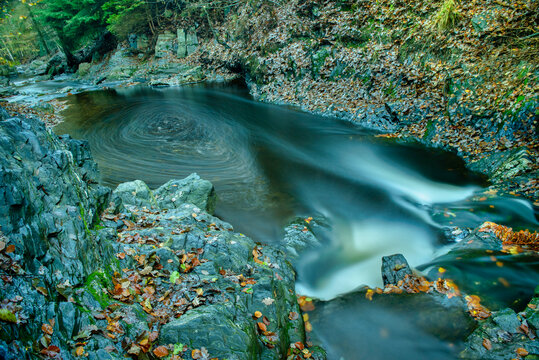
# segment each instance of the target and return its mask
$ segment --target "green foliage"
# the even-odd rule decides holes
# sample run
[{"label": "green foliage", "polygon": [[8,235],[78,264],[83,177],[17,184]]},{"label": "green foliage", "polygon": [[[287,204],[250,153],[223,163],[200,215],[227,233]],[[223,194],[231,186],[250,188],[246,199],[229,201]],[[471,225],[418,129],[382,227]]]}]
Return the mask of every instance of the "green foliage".
[{"label": "green foliage", "polygon": [[434,23],[439,31],[449,30],[453,28],[457,24],[461,17],[457,9],[457,5],[455,0],[444,0],[444,1],[441,7],[434,17]]},{"label": "green foliage", "polygon": [[102,8],[104,12],[104,18],[108,29],[119,38],[125,38],[129,33],[136,32],[143,32],[148,25],[148,21],[145,11],[145,0],[109,0],[103,4]]},{"label": "green foliage", "polygon": [[104,27],[103,13],[102,6],[106,0],[44,0],[38,14],[43,22],[53,28],[57,33],[64,46],[71,50],[76,49],[95,37]]}]

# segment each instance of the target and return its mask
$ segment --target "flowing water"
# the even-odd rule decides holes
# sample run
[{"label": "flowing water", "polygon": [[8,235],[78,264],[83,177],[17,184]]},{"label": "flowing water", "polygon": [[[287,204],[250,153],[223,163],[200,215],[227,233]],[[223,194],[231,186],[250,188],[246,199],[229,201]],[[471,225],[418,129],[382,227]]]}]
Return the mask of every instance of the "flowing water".
[{"label": "flowing water", "polygon": [[[372,133],[349,122],[307,114],[293,109],[253,101],[242,86],[227,85],[156,89],[144,87],[106,90],[82,93],[68,97],[69,108],[65,112],[66,121],[54,129],[58,134],[69,133],[74,137],[88,140],[101,171],[103,184],[114,187],[120,182],[141,179],[153,189],[172,178],[182,178],[194,172],[214,183],[218,196],[217,215],[256,240],[277,245],[282,241],[284,225],[296,216],[325,217],[332,229],[317,232],[324,246],[303,254],[297,263],[299,293],[327,300],[352,292],[362,285],[378,286],[382,284],[380,269],[382,256],[401,252],[414,267],[427,268],[443,264],[460,286],[490,299],[493,306],[515,305],[525,301],[539,281],[539,259],[507,257],[504,268],[497,267],[483,252],[461,259],[444,256],[450,243],[445,233],[454,226],[475,227],[488,220],[519,228],[537,228],[536,215],[531,204],[523,200],[503,198],[481,201],[474,200],[474,194],[486,185],[485,179],[466,170],[462,161],[453,154],[412,145],[404,145],[374,137]],[[459,336],[442,336],[416,324],[414,310],[432,314],[432,321],[444,322],[444,311],[427,302],[418,307],[412,303],[371,305],[355,299],[329,310],[322,306],[313,313],[315,333],[330,351],[330,359],[383,358],[452,358],[459,349]]]}]

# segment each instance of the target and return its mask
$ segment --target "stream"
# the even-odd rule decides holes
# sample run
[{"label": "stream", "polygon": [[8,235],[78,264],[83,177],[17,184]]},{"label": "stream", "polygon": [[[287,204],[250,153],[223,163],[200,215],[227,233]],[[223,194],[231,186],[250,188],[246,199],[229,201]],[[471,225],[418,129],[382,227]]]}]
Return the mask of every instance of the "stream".
[{"label": "stream", "polygon": [[328,359],[386,359],[390,358],[431,359],[454,358],[460,349],[459,336],[440,336],[416,325],[417,310],[433,317],[432,321],[443,322],[445,313],[434,304],[415,304],[410,299],[397,304],[382,302],[376,305],[350,296],[360,285],[381,286],[381,256],[402,253],[413,267],[426,271],[441,265],[461,288],[481,296],[491,307],[518,306],[528,300],[539,281],[539,258],[508,256],[503,267],[497,266],[483,253],[457,258],[445,255],[451,244],[448,235],[454,226],[475,228],[487,220],[518,228],[538,229],[536,213],[529,201],[513,198],[495,198],[480,202],[475,195],[488,184],[483,177],[467,171],[462,160],[452,153],[376,138],[374,133],[349,122],[305,113],[291,108],[252,101],[244,86],[229,84],[155,89],[144,87],[119,88],[85,92],[66,97],[68,107],[63,114],[66,120],[55,128],[55,133],[88,140],[101,172],[103,184],[113,187],[122,182],[141,179],[153,189],[173,178],[183,178],[194,172],[213,183],[218,196],[216,215],[234,225],[235,229],[261,242],[279,246],[283,238],[283,228],[296,217],[325,218],[332,228],[318,227],[317,235],[323,246],[304,252],[295,265],[298,273],[297,293],[329,301],[347,293],[350,299],[329,311],[323,305],[312,313],[314,333],[328,350]]}]

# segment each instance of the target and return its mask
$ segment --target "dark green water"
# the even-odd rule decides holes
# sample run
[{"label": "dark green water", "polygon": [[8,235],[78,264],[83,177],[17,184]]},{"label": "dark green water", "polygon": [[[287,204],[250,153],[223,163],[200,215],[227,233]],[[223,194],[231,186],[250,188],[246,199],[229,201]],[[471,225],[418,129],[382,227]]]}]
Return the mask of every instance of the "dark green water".
[{"label": "dark green water", "polygon": [[[449,242],[445,234],[452,226],[475,227],[487,220],[518,227],[537,228],[533,207],[523,200],[500,198],[485,202],[476,202],[471,197],[485,185],[484,179],[466,171],[461,160],[452,154],[410,145],[399,145],[373,137],[372,133],[350,123],[253,101],[244,88],[237,86],[195,86],[183,88],[151,89],[145,87],[87,92],[68,97],[70,106],[64,114],[67,121],[54,129],[58,134],[69,133],[74,137],[88,140],[101,171],[103,184],[113,187],[121,182],[140,179],[154,188],[173,178],[182,178],[194,172],[213,182],[219,198],[216,215],[233,224],[236,229],[262,242],[280,244],[284,225],[295,216],[324,216],[333,224],[332,231],[320,233],[323,248],[305,253],[297,264],[299,293],[326,299],[351,292],[362,285],[381,286],[380,266],[382,256],[397,253],[403,253],[412,266],[446,266],[459,285],[492,299],[492,304],[512,304],[516,300],[524,301],[539,281],[538,258],[510,261],[502,268],[493,266],[480,254],[461,260],[443,257]],[[435,334],[415,324],[413,310],[395,312],[391,304],[377,305],[376,310],[367,303],[350,302],[347,306],[312,314],[318,320],[315,332],[330,350],[330,359],[378,359],[395,358],[391,343],[401,347],[400,358],[452,358],[459,349],[459,341]],[[392,322],[394,331],[371,331]],[[432,311],[433,321],[444,321],[443,313]],[[500,276],[510,282],[510,289],[499,284]],[[422,304],[424,313],[428,313],[429,304]]]}]

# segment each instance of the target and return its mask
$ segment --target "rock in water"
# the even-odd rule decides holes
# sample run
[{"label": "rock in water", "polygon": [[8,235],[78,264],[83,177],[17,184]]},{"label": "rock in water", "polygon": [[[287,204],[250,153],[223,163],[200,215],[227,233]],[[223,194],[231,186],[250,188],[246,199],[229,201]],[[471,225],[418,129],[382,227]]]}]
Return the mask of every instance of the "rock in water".
[{"label": "rock in water", "polygon": [[404,280],[406,275],[412,275],[412,272],[406,260],[402,254],[393,254],[395,255],[386,256],[382,257],[382,275],[384,286],[391,284],[396,285],[400,280]]}]

